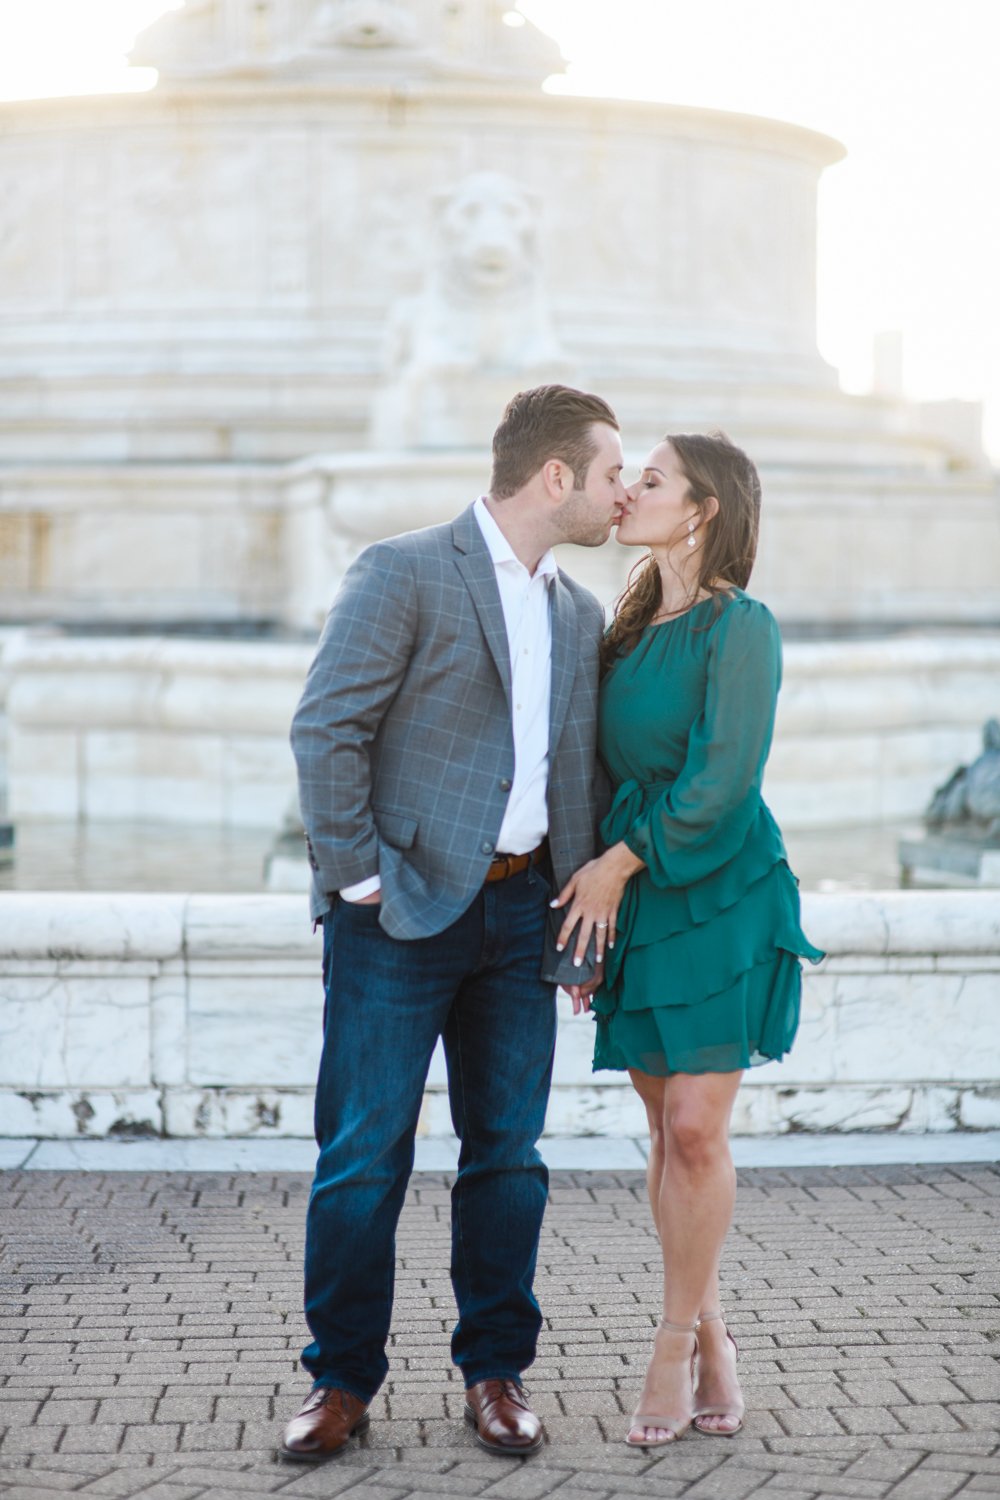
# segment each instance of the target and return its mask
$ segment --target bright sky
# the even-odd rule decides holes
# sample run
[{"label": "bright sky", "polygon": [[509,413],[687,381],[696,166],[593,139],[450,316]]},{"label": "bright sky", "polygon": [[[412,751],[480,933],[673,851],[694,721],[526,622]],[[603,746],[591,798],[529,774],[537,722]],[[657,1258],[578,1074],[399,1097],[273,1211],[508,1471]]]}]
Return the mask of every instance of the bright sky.
[{"label": "bright sky", "polygon": [[[568,88],[575,92],[646,98],[774,116],[824,130],[845,142],[850,156],[825,174],[820,205],[819,345],[849,389],[864,390],[870,382],[872,337],[882,329],[903,333],[905,387],[916,398],[986,398],[988,445],[1000,460],[1000,127],[1000,0],[613,0],[519,0],[519,8],[558,39],[570,61]],[[0,99],[152,86],[150,70],[127,70],[123,59],[136,31],[171,5],[169,0],[0,0]]]}]

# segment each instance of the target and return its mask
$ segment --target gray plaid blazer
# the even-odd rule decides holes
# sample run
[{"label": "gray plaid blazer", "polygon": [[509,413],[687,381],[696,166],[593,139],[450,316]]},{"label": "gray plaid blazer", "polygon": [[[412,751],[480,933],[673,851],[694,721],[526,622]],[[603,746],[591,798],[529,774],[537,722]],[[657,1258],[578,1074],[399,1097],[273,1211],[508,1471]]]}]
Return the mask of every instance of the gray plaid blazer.
[{"label": "gray plaid blazer", "polygon": [[[380,925],[394,938],[413,939],[441,932],[464,912],[482,885],[499,835],[514,772],[509,646],[492,559],[471,507],[453,522],[388,539],[368,547],[351,566],[333,603],[293,721],[291,740],[298,769],[301,810],[313,874],[311,908],[314,919],[331,907],[333,892],[378,873],[382,882]],[[560,572],[551,584],[552,660],[548,794],[550,851],[558,885],[594,854],[595,832],[604,799],[596,756],[597,654],[605,619],[593,595]]]}]

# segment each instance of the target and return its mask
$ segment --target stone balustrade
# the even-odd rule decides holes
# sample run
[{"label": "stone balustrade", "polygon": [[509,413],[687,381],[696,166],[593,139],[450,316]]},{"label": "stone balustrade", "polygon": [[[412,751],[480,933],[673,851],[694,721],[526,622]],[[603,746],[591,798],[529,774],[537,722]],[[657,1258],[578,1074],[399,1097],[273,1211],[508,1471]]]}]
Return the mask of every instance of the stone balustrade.
[{"label": "stone balustrade", "polygon": [[[0,896],[0,1135],[74,1137],[127,1135],[292,1137],[310,1134],[313,1085],[320,1041],[320,938],[311,934],[302,898],[295,896],[246,896],[22,893]],[[750,1072],[740,1095],[734,1125],[739,1134],[848,1130],[938,1131],[1000,1127],[1000,905],[991,894],[893,892],[804,896],[805,928],[829,957],[806,975],[802,1029],[790,1059]],[[628,1083],[617,1074],[590,1074],[591,1024],[569,1015],[568,1001],[562,1013],[548,1132],[555,1135],[641,1134],[644,1115]],[[441,1055],[433,1063],[419,1129],[432,1137],[451,1133]]]},{"label": "stone balustrade", "polygon": [[[117,623],[278,621],[291,628],[317,629],[344,570],[363,545],[381,536],[445,520],[461,511],[488,484],[489,458],[484,445],[506,398],[496,393],[484,407],[473,447],[425,454],[340,450],[286,462],[162,462],[174,452],[168,445],[156,462],[10,462],[4,448],[4,416],[0,418],[0,619]],[[632,475],[669,418],[678,431],[724,426],[760,462],[765,495],[760,548],[752,586],[782,620],[819,623],[989,625],[1000,612],[1000,542],[996,477],[976,469],[945,474],[884,471],[856,433],[831,432],[826,453],[819,450],[815,422],[797,439],[776,420],[734,406],[729,386],[692,400],[689,380],[672,391],[657,385],[648,416],[626,424],[628,475]],[[598,549],[565,548],[564,566],[606,603],[616,597],[636,556],[614,545]],[[315,374],[274,415],[275,422],[311,403],[323,425],[330,421],[330,392]],[[225,394],[215,378],[200,395],[201,420],[216,435]],[[592,382],[622,410],[634,410],[639,396]],[[855,469],[835,467],[835,452],[849,448]],[[75,424],[89,434],[98,418]]]},{"label": "stone balustrade", "polygon": [[[309,643],[58,636],[28,631],[0,639],[0,696],[6,682],[10,812],[15,819],[151,821],[277,830],[294,796],[295,778],[287,731],[314,648]],[[936,786],[979,751],[982,726],[1000,704],[1000,641],[971,633],[951,636],[907,636],[857,641],[789,642],[785,651],[785,675],[766,787],[767,797],[784,829],[861,826],[919,816]]]}]

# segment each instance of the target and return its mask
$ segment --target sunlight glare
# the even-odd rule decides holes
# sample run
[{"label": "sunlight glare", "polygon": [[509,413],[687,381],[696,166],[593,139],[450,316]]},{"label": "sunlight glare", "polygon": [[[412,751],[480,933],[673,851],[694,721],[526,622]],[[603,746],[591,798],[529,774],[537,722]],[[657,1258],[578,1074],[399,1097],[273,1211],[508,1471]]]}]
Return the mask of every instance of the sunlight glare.
[{"label": "sunlight glare", "polygon": [[183,0],[30,0],[0,0],[0,100],[145,90],[154,87],[158,76],[153,68],[129,68],[126,56],[137,34],[167,10],[178,8]]}]

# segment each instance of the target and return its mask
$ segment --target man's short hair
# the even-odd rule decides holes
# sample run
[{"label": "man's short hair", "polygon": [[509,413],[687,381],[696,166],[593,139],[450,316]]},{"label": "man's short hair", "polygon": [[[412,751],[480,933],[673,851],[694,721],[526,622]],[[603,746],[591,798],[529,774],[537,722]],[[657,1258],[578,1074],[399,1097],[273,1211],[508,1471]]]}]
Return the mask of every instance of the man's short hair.
[{"label": "man's short hair", "polygon": [[598,396],[561,385],[548,385],[517,393],[508,404],[493,438],[493,464],[490,493],[499,500],[517,493],[549,460],[559,459],[565,462],[573,473],[575,488],[583,488],[591,461],[597,451],[592,432],[593,423],[604,423],[618,430],[619,424],[610,406]]}]

